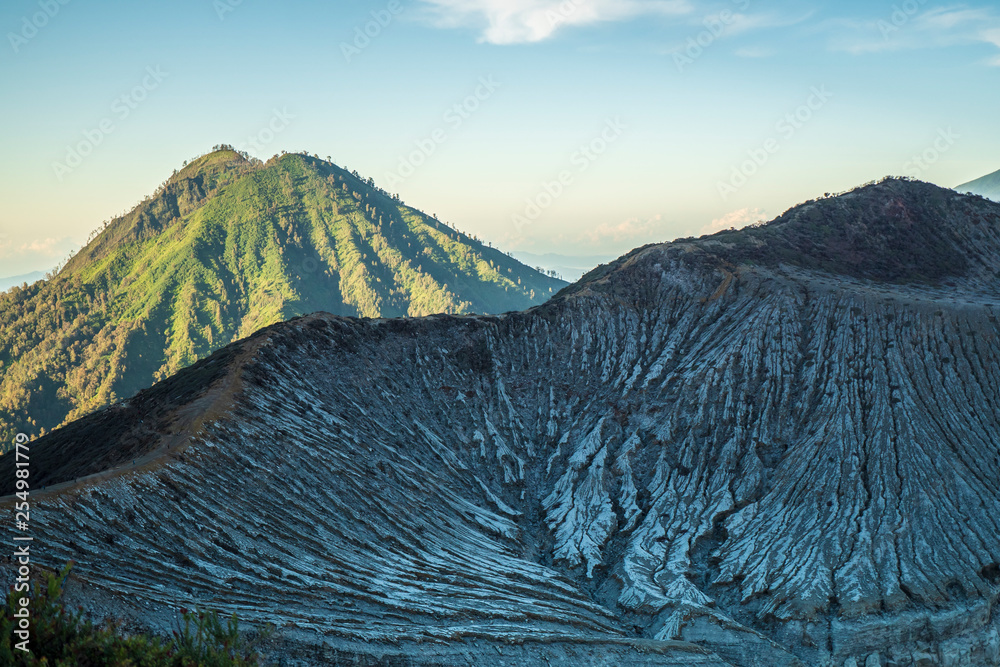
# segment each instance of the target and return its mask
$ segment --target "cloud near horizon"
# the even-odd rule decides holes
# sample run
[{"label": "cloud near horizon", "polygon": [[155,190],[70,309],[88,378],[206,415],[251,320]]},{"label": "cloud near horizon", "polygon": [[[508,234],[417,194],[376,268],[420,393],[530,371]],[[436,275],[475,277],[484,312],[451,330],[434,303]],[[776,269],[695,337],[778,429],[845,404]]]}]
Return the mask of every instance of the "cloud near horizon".
[{"label": "cloud near horizon", "polygon": [[20,243],[14,242],[9,234],[0,233],[0,268],[0,277],[8,277],[22,274],[37,270],[48,270],[57,264],[58,260],[65,259],[77,246],[70,237],[36,239]]},{"label": "cloud near horizon", "polygon": [[544,0],[540,2],[536,0],[420,0],[430,23],[440,28],[473,28],[481,31],[479,41],[499,45],[540,42],[553,36],[558,29],[567,26],[578,26],[628,20],[647,15],[678,16],[693,13],[694,7],[689,0]]},{"label": "cloud near horizon", "polygon": [[584,238],[594,244],[619,243],[626,241],[636,241],[649,242],[657,236],[656,230],[661,227],[662,216],[658,214],[652,217],[644,219],[638,218],[630,218],[617,223],[603,223],[583,234]]},{"label": "cloud near horizon", "polygon": [[721,231],[731,229],[739,229],[756,222],[766,220],[767,215],[766,212],[759,208],[743,208],[729,213],[719,218],[714,220],[699,231],[703,235],[709,235]]}]

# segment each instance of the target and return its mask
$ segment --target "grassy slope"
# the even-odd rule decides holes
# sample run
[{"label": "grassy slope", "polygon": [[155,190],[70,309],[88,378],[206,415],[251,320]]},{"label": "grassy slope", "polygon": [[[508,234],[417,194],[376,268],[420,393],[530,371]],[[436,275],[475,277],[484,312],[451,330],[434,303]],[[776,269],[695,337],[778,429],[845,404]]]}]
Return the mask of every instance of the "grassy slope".
[{"label": "grassy slope", "polygon": [[228,150],[201,157],[176,175],[161,190],[123,218],[116,219],[53,279],[0,295],[0,441],[9,442],[16,431],[40,432],[130,395],[262,327],[301,314],[322,310],[342,315],[375,317],[416,316],[434,313],[501,312],[540,304],[563,285],[391,198],[350,173],[331,164],[304,155],[284,155],[264,165],[250,163]]}]

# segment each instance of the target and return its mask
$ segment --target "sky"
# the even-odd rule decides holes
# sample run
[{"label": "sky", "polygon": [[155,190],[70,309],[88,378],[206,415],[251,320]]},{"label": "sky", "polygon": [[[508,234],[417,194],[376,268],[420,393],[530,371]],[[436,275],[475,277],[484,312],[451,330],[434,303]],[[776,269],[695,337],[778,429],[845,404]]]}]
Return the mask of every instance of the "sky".
[{"label": "sky", "polygon": [[908,175],[951,188],[1000,168],[1000,9],[995,2],[680,0],[381,0],[371,2],[288,0],[175,0],[169,3],[116,0],[6,0],[0,7],[0,115],[0,277],[49,269],[82,243],[105,220],[128,210],[189,160],[224,142],[264,159],[282,151],[315,153],[367,176],[411,205],[508,250],[576,255],[617,255],[639,246],[770,219],[800,202],[889,175]]}]

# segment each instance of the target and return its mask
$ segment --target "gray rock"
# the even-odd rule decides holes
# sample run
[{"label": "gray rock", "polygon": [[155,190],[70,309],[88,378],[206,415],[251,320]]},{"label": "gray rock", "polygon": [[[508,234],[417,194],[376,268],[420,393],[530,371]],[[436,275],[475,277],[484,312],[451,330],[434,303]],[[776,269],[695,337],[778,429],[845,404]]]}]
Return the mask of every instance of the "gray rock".
[{"label": "gray rock", "polygon": [[[228,372],[191,405],[177,407],[152,462],[49,489],[32,500],[37,559],[52,566],[73,559],[80,577],[72,593],[84,605],[167,628],[177,606],[205,605],[281,628],[285,654],[321,662],[322,646],[357,657],[400,656],[417,664],[465,664],[510,655],[510,664],[550,664],[805,665],[882,665],[880,654],[900,664],[997,665],[1000,642],[993,610],[1000,585],[1000,340],[997,277],[982,268],[935,284],[888,284],[790,266],[733,266],[696,243],[641,249],[540,308],[497,318],[437,317],[411,321],[345,319],[319,314],[271,328],[247,340]],[[982,249],[999,248],[1000,226],[982,223]]]}]

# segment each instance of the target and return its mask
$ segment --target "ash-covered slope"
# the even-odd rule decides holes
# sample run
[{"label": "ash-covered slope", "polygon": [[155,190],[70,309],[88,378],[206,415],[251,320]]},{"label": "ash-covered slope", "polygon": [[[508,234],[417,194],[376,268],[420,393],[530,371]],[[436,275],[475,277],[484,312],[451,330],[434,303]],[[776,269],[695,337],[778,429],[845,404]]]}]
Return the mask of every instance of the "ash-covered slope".
[{"label": "ash-covered slope", "polygon": [[[542,307],[500,317],[434,317],[417,320],[355,320],[319,314],[266,329],[176,381],[177,391],[155,388],[121,410],[119,442],[148,427],[141,415],[155,415],[157,438],[133,439],[121,466],[75,483],[74,477],[101,469],[85,436],[100,413],[34,443],[32,477],[54,485],[33,500],[34,554],[45,563],[78,562],[77,597],[96,612],[125,614],[164,627],[171,607],[198,602],[282,627],[285,656],[378,656],[424,664],[499,664],[962,665],[1000,665],[1000,636],[994,610],[1000,588],[1000,344],[998,340],[1000,205],[915,183],[891,181],[788,213],[784,235],[762,229],[640,249],[586,277]],[[856,260],[861,245],[811,248],[798,242],[815,211],[832,226],[846,204],[859,214],[838,224],[880,232],[879,217],[900,204],[912,219],[939,219],[962,262],[940,267],[937,277],[904,274],[891,281],[860,278],[862,259],[837,272],[815,267],[836,268],[839,254]],[[926,235],[894,236],[902,257],[927,257]],[[49,449],[80,467],[45,476]],[[758,258],[742,254],[745,238],[766,250]],[[791,249],[775,262],[766,251],[768,242]],[[3,457],[0,473],[9,490],[10,462]]]}]

